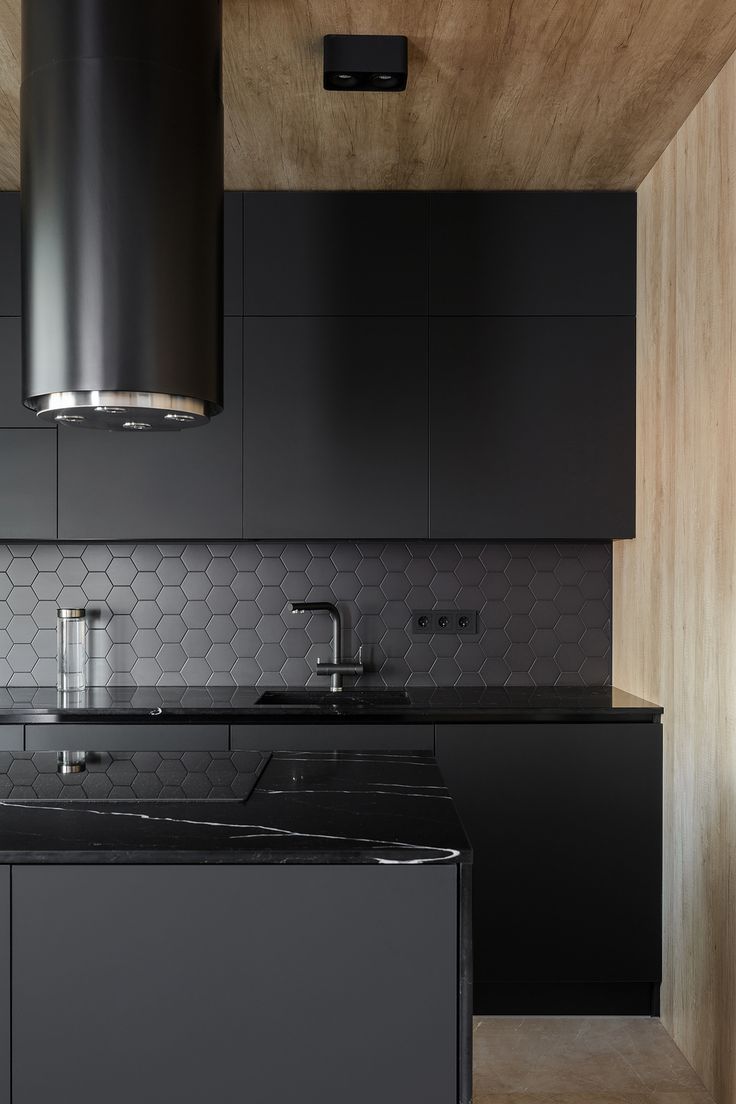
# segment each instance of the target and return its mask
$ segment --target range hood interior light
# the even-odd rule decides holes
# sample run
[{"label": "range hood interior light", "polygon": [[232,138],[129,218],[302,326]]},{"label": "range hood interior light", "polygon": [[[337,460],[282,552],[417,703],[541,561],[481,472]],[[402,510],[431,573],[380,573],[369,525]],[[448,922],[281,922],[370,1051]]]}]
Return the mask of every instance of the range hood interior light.
[{"label": "range hood interior light", "polygon": [[404,35],[331,35],[324,36],[324,88],[329,91],[402,91],[406,88],[408,67],[408,40]]},{"label": "range hood interior light", "polygon": [[221,0],[50,0],[23,0],[21,116],[23,251],[23,402],[43,420],[85,428],[176,430],[202,425],[222,409],[222,262],[223,118],[221,91]]}]

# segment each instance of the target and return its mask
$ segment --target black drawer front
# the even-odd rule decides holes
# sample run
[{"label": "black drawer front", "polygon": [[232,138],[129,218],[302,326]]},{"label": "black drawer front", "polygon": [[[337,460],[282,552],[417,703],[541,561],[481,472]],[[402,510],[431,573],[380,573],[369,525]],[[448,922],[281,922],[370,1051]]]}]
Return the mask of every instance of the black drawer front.
[{"label": "black drawer front", "polygon": [[346,750],[355,751],[378,750],[413,750],[434,751],[434,727],[429,724],[332,724],[323,723],[257,724],[235,725],[231,728],[232,749],[263,750]]},{"label": "black drawer front", "polygon": [[170,724],[151,725],[145,724],[62,724],[26,725],[25,736],[26,750],[82,750],[105,751],[228,750],[228,725]]}]

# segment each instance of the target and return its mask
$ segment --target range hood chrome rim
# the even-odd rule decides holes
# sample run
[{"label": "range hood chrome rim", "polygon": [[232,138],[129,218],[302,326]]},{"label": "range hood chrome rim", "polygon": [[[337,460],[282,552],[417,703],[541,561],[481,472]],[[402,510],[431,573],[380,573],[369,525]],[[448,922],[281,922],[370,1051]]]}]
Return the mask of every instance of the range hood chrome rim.
[{"label": "range hood chrome rim", "polygon": [[206,424],[219,408],[200,399],[158,392],[99,390],[58,392],[28,398],[24,404],[40,418],[56,423],[63,423],[67,417],[71,420],[79,417],[81,421],[73,423],[83,427],[121,430],[125,431],[131,428],[154,428],[174,431]]}]

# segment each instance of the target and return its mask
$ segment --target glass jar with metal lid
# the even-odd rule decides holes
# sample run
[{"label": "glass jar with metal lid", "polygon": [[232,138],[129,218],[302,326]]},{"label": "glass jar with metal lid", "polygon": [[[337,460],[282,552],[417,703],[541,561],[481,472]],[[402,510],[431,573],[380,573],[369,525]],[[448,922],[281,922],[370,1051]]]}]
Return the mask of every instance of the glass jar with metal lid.
[{"label": "glass jar with metal lid", "polygon": [[59,691],[77,691],[86,689],[86,631],[85,610],[81,608],[58,608],[57,613],[57,687]]}]

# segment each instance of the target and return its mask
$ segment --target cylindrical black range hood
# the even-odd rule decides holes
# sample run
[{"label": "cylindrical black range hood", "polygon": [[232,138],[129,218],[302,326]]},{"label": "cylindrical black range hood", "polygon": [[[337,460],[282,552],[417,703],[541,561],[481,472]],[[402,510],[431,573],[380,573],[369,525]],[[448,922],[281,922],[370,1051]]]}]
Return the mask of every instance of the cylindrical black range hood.
[{"label": "cylindrical black range hood", "polygon": [[24,404],[45,419],[84,426],[121,429],[179,429],[204,423],[222,408],[222,262],[223,122],[221,87],[221,0],[23,0],[21,119],[22,147]]}]

